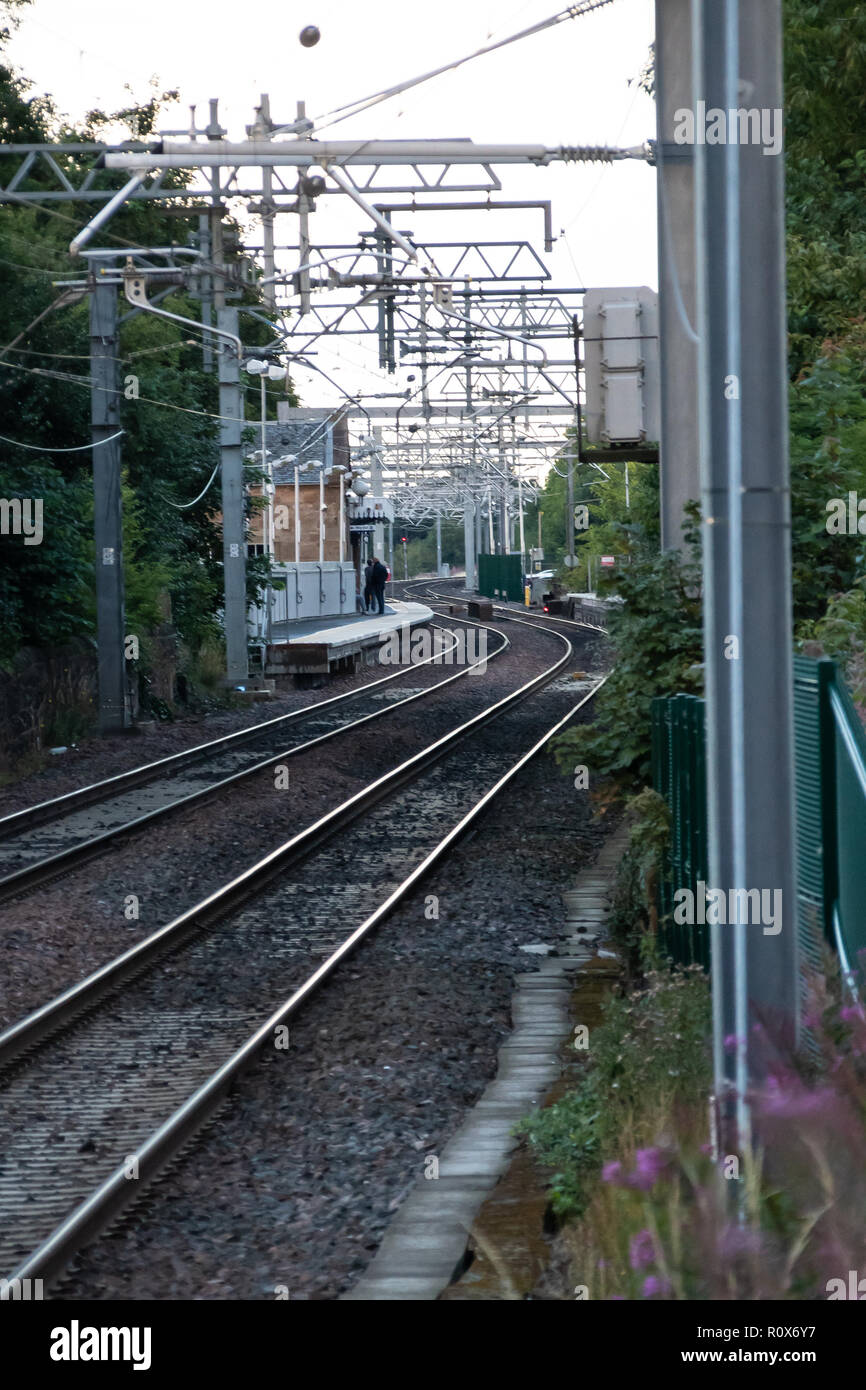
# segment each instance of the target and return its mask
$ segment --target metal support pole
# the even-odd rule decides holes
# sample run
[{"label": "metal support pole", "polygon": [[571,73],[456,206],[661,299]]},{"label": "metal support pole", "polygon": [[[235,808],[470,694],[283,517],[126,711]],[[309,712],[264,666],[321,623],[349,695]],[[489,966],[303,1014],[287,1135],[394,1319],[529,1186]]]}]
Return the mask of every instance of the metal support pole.
[{"label": "metal support pole", "polygon": [[656,0],[655,72],[657,117],[657,187],[659,286],[659,341],[661,384],[660,499],[662,548],[669,549],[682,547],[683,505],[699,496],[698,457],[698,428],[695,254],[694,215],[694,145],[674,143],[676,112],[694,108],[696,98],[706,94],[694,85],[691,61],[693,43],[692,0]]},{"label": "metal support pole", "polygon": [[519,521],[519,539],[522,565],[525,571],[527,567],[527,562],[524,527],[524,516],[522,486],[522,480],[518,474],[518,499]]},{"label": "metal support pole", "polygon": [[[749,1142],[748,1090],[764,1075],[769,1047],[792,1044],[798,1028],[798,952],[794,862],[793,697],[789,473],[788,469],[783,162],[757,142],[740,144],[731,134],[725,145],[696,144],[701,487],[704,528],[704,611],[710,890],[760,890],[760,923],[751,910],[712,928],[715,1068],[723,1151]],[[781,0],[742,5],[736,0],[695,1],[695,90],[706,105],[737,113],[740,88],[749,92],[749,106],[782,116]],[[726,1035],[737,1039],[733,1053],[723,1045]]]},{"label": "metal support pole", "polygon": [[[270,308],[276,307],[276,287],[274,282],[275,268],[275,219],[273,197],[273,183],[274,173],[273,168],[264,165],[262,169],[262,209],[261,216],[263,235],[263,255],[264,277],[263,296],[265,304]],[[269,94],[261,94],[259,111],[259,123],[263,138],[270,139],[271,124]]]},{"label": "metal support pole", "polygon": [[345,475],[341,470],[338,474],[338,478],[340,494],[339,499],[339,560],[342,567],[344,561],[345,545]]},{"label": "metal support pole", "polygon": [[[381,498],[384,489],[383,478],[382,449],[382,426],[372,427],[371,437],[374,442],[370,458],[370,472],[372,496]],[[377,523],[374,527],[372,535],[372,554],[382,562],[385,554],[384,523]]]},{"label": "metal support pole", "polygon": [[441,514],[437,512],[435,521],[436,541],[436,572],[438,577],[441,573],[442,569],[442,542],[441,519]]},{"label": "metal support pole", "polygon": [[[267,441],[267,402],[266,389],[267,375],[263,373],[260,379],[261,437],[261,447],[263,487],[266,491],[266,503],[263,516],[263,548],[270,567],[274,556],[274,492],[271,463],[268,458]],[[272,633],[273,590],[269,580],[265,596],[265,607],[264,640],[270,644]]]},{"label": "metal support pole", "polygon": [[93,450],[94,520],[98,664],[99,727],[102,733],[120,732],[129,724],[126,666],[124,647],[125,627],[122,528],[121,439],[102,442],[119,431],[118,350],[117,325],[117,285],[101,282],[100,271],[111,266],[111,262],[92,261],[93,285],[90,296],[90,339],[91,411]]},{"label": "metal support pole", "polygon": [[567,458],[566,491],[566,556],[572,563],[575,557],[574,480],[574,446],[569,446]]},{"label": "metal support pole", "polygon": [[427,296],[427,290],[425,285],[421,284],[419,288],[419,315],[421,322],[420,332],[421,384],[421,400],[422,408],[425,418],[429,418],[430,408],[428,385],[428,361]]},{"label": "metal support pole", "polygon": [[[198,278],[200,297],[202,322],[210,327],[213,323],[214,302],[213,297],[213,279],[209,269],[202,269]],[[210,219],[210,214],[206,212],[199,215],[198,222],[198,247],[204,262],[210,261],[212,257]],[[209,373],[213,371],[214,362],[212,338],[210,334],[203,334],[202,359],[203,370]]]},{"label": "metal support pole", "polygon": [[[510,548],[508,534],[508,520],[506,486],[506,482],[509,472],[509,467],[505,456],[504,441],[504,428],[502,416],[497,421],[497,442],[498,464],[500,472],[499,493],[497,510],[498,514],[499,554],[508,555]],[[504,385],[504,371],[500,367],[499,374],[499,389],[502,396]]]},{"label": "metal support pole", "polygon": [[[232,686],[245,683],[248,676],[246,573],[246,529],[244,509],[244,485],[241,449],[241,415],[240,364],[236,351],[231,344],[220,342],[218,352],[223,548],[225,598],[224,603],[224,618],[226,642],[226,682]],[[238,335],[238,310],[222,307],[217,310],[217,327],[228,333]]]},{"label": "metal support pole", "polygon": [[324,476],[325,468],[323,462],[319,469],[319,565],[323,564],[324,560],[325,518],[324,485]]},{"label": "metal support pole", "polygon": [[[299,318],[310,312],[311,304],[310,273],[309,265],[311,246],[309,228],[309,214],[314,204],[299,188],[298,197],[299,238],[298,243],[300,265],[307,268],[300,271],[297,277],[296,291],[299,295]],[[305,118],[305,102],[297,101],[297,117],[299,121]]]},{"label": "metal support pole", "polygon": [[300,522],[300,500],[299,467],[296,462],[294,469],[294,559],[296,566],[300,563],[300,539],[301,535]]},{"label": "metal support pole", "polygon": [[464,512],[463,516],[464,532],[464,553],[466,577],[466,589],[474,593],[476,586],[475,574],[476,568],[475,531],[475,506],[473,498],[467,493],[464,500]]},{"label": "metal support pole", "polygon": [[520,295],[521,331],[523,336],[522,353],[523,366],[522,370],[523,380],[523,393],[525,398],[524,415],[524,425],[528,428],[529,422],[528,406],[529,400],[528,351],[528,330],[529,326],[527,308],[527,297],[523,288]]}]

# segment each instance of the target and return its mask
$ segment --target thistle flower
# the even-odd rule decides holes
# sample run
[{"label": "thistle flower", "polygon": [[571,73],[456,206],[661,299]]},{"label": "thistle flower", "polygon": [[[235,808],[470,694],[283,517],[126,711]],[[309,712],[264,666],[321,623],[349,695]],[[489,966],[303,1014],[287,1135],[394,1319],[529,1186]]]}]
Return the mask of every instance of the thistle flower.
[{"label": "thistle flower", "polygon": [[631,1238],[630,1245],[629,1260],[632,1270],[642,1270],[655,1263],[655,1245],[651,1232],[647,1229],[643,1229]]},{"label": "thistle flower", "polygon": [[658,1148],[637,1149],[634,1171],[629,1176],[628,1182],[630,1186],[646,1191],[653,1187],[667,1165],[668,1161],[664,1153]]},{"label": "thistle flower", "polygon": [[655,1275],[649,1275],[644,1281],[642,1289],[642,1297],[648,1298],[669,1293],[671,1289],[670,1282]]}]

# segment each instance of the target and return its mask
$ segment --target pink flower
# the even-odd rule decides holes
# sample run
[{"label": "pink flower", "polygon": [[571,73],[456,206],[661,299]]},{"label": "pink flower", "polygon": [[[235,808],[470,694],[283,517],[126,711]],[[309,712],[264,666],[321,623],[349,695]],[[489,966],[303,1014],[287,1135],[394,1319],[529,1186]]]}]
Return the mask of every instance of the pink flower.
[{"label": "pink flower", "polygon": [[603,1182],[616,1184],[623,1182],[623,1171],[621,1162],[617,1161],[612,1161],[607,1163],[603,1167],[601,1176]]},{"label": "pink flower", "polygon": [[647,1229],[643,1229],[631,1238],[629,1259],[631,1268],[635,1270],[641,1270],[655,1263],[655,1246],[651,1232]]},{"label": "pink flower", "polygon": [[794,1082],[786,1091],[776,1082],[765,1094],[762,1107],[765,1114],[779,1118],[792,1119],[814,1116],[833,1108],[837,1098],[829,1087],[821,1087],[809,1089]]},{"label": "pink flower", "polygon": [[728,1260],[734,1260],[741,1256],[761,1254],[764,1247],[764,1242],[760,1232],[750,1229],[729,1225],[722,1230],[719,1237],[719,1252],[722,1258]]},{"label": "pink flower", "polygon": [[650,1190],[654,1185],[669,1162],[663,1152],[657,1148],[638,1149],[636,1156],[636,1165],[628,1180],[630,1186],[646,1191]]},{"label": "pink flower", "polygon": [[671,1289],[670,1283],[666,1280],[654,1275],[649,1275],[644,1281],[642,1289],[642,1297],[649,1298],[659,1295],[667,1294]]}]

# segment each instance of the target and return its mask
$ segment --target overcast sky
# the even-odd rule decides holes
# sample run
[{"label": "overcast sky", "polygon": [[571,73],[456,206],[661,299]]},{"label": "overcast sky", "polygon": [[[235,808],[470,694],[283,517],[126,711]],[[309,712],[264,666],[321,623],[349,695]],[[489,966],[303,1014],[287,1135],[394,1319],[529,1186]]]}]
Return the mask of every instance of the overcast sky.
[{"label": "overcast sky", "polygon": [[[90,108],[114,109],[149,94],[151,81],[180,91],[181,103],[167,110],[162,127],[187,127],[192,102],[200,125],[206,123],[208,98],[217,97],[230,137],[243,138],[260,93],[269,92],[274,119],[290,121],[301,97],[311,117],[423,72],[555,13],[558,0],[365,0],[309,0],[302,6],[280,0],[254,0],[245,6],[223,0],[151,0],[144,6],[108,0],[34,0],[11,43],[11,58],[40,91],[50,92],[62,112],[77,120]],[[634,145],[654,135],[653,103],[635,84],[652,42],[652,0],[615,0],[610,5],[475,61],[334,128],[333,138],[393,139],[467,137],[477,141]],[[555,282],[575,286],[656,284],[655,173],[641,163],[612,165],[499,166],[503,198],[552,198],[554,234],[564,233],[547,259]],[[540,213],[414,214],[405,224],[422,240],[531,238],[542,251]],[[322,356],[348,390],[399,388],[403,379],[375,384],[365,366],[375,366],[375,341],[346,339]],[[364,216],[340,195],[321,201],[313,222],[313,237],[323,242],[356,241]],[[310,50],[299,45],[298,32],[310,22],[319,26],[322,41]],[[295,242],[294,217],[278,219],[277,242]],[[319,404],[319,386],[298,373],[305,404]],[[329,390],[320,403],[336,399]]]}]

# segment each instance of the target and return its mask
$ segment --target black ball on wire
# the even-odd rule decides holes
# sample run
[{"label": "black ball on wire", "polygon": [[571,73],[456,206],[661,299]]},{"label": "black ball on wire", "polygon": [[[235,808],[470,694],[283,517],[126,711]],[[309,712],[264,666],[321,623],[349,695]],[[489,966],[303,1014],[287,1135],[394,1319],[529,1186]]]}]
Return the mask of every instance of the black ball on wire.
[{"label": "black ball on wire", "polygon": [[315,46],[318,43],[321,36],[318,27],[314,25],[309,25],[304,27],[300,33],[299,37],[301,45],[308,48]]}]

